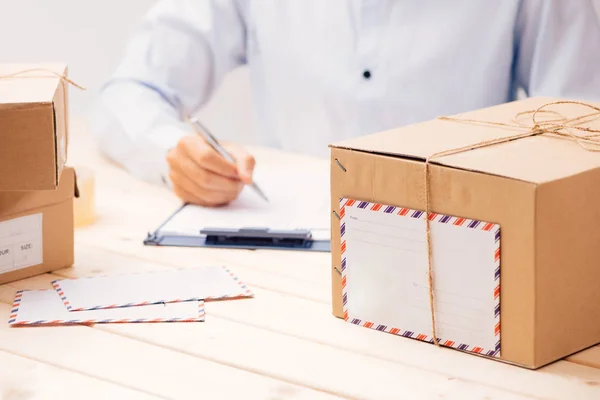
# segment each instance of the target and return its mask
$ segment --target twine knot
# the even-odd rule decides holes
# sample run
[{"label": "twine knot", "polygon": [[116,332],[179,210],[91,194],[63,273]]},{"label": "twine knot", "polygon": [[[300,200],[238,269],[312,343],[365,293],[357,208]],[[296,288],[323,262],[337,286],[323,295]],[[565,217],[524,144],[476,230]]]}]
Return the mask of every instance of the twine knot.
[{"label": "twine knot", "polygon": [[[436,332],[435,306],[430,223],[429,217],[430,213],[430,180],[429,173],[431,160],[437,158],[502,143],[543,134],[547,134],[551,137],[566,139],[575,142],[586,151],[600,152],[600,129],[595,129],[582,125],[597,120],[600,116],[600,108],[593,105],[577,101],[558,101],[545,104],[535,110],[530,110],[518,113],[511,123],[465,119],[450,117],[441,117],[437,119],[453,122],[464,123],[481,126],[507,128],[518,133],[508,136],[480,142],[458,148],[441,151],[430,156],[425,160],[424,177],[425,218],[428,261],[428,273],[429,295],[433,342],[439,347],[439,339]],[[573,118],[568,118],[553,110],[547,110],[548,106],[569,104],[581,106],[593,111]],[[532,126],[519,121],[530,114]],[[540,120],[541,114],[552,119]]]}]

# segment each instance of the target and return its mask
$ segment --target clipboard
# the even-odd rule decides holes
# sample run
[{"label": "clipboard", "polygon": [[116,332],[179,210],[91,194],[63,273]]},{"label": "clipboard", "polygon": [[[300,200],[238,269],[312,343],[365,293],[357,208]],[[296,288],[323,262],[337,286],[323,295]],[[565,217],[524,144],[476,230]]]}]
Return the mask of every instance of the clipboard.
[{"label": "clipboard", "polygon": [[189,205],[185,204],[177,210],[153,232],[149,232],[143,242],[147,246],[199,247],[259,250],[259,249],[274,250],[331,252],[331,240],[316,238],[310,229],[273,229],[266,227],[198,227],[196,232],[170,232],[164,229],[168,222]]}]

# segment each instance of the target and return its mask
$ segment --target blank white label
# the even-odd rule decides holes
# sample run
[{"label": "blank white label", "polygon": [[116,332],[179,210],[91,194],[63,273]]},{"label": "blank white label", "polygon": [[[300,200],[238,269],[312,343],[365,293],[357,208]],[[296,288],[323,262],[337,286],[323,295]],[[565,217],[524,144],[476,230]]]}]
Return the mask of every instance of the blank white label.
[{"label": "blank white label", "polygon": [[42,228],[42,213],[35,214],[0,222],[0,273],[16,270],[43,263]]},{"label": "blank white label", "polygon": [[[423,340],[432,340],[432,324],[428,277],[428,253],[424,212],[366,202],[350,201],[346,205],[342,214],[341,234],[345,245],[344,260],[342,264],[343,278],[346,282],[344,300],[349,321],[359,325],[363,321],[381,330],[393,331],[398,334]],[[499,253],[500,227],[496,224],[437,214],[432,214],[430,219],[435,310],[436,333],[444,345],[484,354],[497,356],[500,350],[499,299]]]}]

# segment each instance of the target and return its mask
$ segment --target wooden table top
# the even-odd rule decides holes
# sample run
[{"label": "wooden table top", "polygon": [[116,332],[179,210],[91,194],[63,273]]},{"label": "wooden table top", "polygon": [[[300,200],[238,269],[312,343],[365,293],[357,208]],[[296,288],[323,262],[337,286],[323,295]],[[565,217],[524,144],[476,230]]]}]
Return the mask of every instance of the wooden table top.
[{"label": "wooden table top", "polygon": [[[271,399],[326,399],[330,398],[395,399],[447,398],[470,399],[600,399],[600,347],[594,347],[535,371],[528,370],[421,342],[354,326],[332,316],[330,293],[330,253],[151,247],[141,244],[145,234],[165,219],[181,202],[168,190],[137,181],[125,172],[100,157],[83,127],[74,123],[70,140],[69,165],[91,167],[95,171],[97,220],[93,225],[76,230],[75,265],[69,268],[0,286],[0,399],[48,399],[58,395],[63,399],[217,399],[228,398]],[[51,288],[50,281],[62,277],[78,277],[201,266],[215,264],[228,266],[252,289],[256,297],[249,300],[206,303],[207,319],[204,323],[160,324],[100,324],[91,326],[9,328],[7,322],[11,304],[17,289]],[[298,164],[328,173],[328,162],[265,150],[257,152],[258,163]]]}]

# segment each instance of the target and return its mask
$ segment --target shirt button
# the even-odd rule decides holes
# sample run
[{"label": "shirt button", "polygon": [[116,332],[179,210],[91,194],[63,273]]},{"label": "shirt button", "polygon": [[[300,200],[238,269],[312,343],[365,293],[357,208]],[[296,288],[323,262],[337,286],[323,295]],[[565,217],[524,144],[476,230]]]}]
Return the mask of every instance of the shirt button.
[{"label": "shirt button", "polygon": [[363,77],[366,79],[369,79],[371,76],[371,72],[369,70],[365,70],[363,73]]}]

